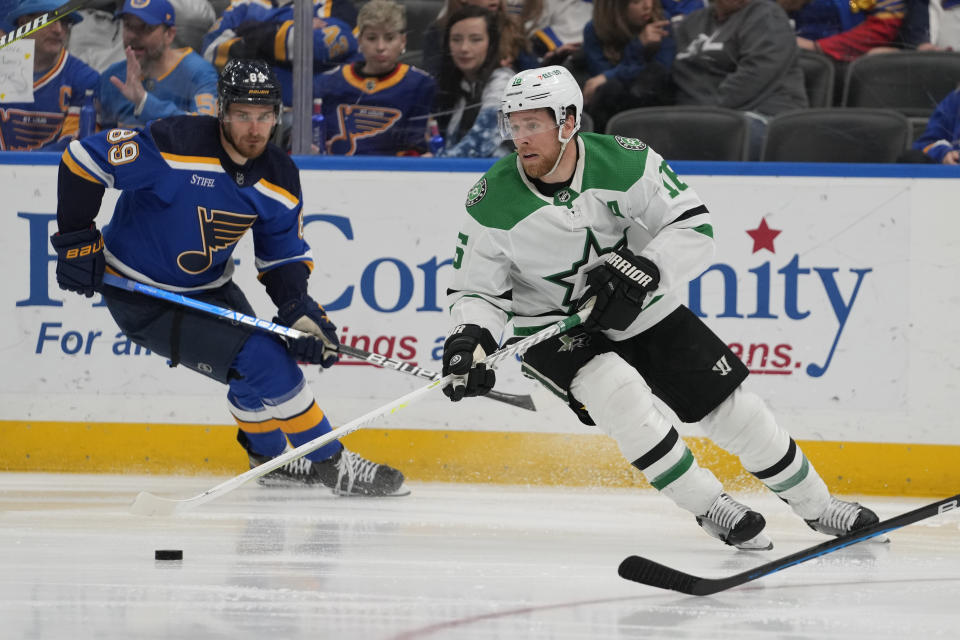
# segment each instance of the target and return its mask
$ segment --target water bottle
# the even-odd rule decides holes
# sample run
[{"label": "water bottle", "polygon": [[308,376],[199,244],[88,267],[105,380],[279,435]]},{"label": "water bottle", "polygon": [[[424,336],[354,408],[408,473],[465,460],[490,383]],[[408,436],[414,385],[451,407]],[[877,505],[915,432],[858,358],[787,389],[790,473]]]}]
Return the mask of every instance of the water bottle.
[{"label": "water bottle", "polygon": [[312,137],[312,143],[317,149],[317,154],[326,154],[326,138],[325,121],[322,112],[322,99],[316,98],[313,102],[313,114],[311,119]]},{"label": "water bottle", "polygon": [[87,89],[84,96],[79,116],[79,121],[77,138],[81,139],[93,134],[95,132],[96,118],[96,111],[94,103],[94,89]]},{"label": "water bottle", "polygon": [[445,138],[440,134],[438,122],[433,118],[428,119],[429,141],[429,152],[435,156],[441,153],[445,145]]}]

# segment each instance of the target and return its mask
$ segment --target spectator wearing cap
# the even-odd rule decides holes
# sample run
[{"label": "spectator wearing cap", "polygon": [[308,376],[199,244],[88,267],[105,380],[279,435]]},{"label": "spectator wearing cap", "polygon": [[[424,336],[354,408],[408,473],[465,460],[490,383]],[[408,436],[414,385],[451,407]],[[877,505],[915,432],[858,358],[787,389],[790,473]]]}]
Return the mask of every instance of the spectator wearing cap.
[{"label": "spectator wearing cap", "polygon": [[[25,37],[34,41],[32,100],[18,103],[0,103],[0,150],[61,150],[77,135],[80,108],[87,89],[96,91],[100,75],[80,60],[70,55],[65,48],[71,26],[80,19],[72,14]],[[22,0],[5,17],[7,22],[15,28],[33,21],[38,15],[57,9],[63,0]]]},{"label": "spectator wearing cap", "polygon": [[174,9],[168,0],[126,0],[117,15],[121,18],[126,60],[113,65],[104,72],[100,82],[101,102],[101,120],[104,125],[141,130],[150,120],[188,113],[216,114],[216,96],[217,74],[213,66],[189,48],[175,49],[171,47],[176,34]]}]

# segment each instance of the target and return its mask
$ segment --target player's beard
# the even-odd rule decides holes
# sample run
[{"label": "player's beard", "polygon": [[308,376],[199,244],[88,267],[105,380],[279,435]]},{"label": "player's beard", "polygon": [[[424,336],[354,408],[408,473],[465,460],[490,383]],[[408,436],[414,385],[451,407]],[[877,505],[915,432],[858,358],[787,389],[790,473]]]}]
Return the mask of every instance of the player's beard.
[{"label": "player's beard", "polygon": [[269,139],[268,137],[255,137],[246,135],[236,139],[234,133],[228,125],[221,123],[223,138],[241,155],[249,160],[258,157],[264,152]]},{"label": "player's beard", "polygon": [[254,139],[246,137],[231,142],[239,153],[248,159],[252,159],[261,155],[265,150],[268,139],[264,137]]},{"label": "player's beard", "polygon": [[529,178],[536,179],[544,177],[555,165],[559,156],[560,150],[559,143],[548,150],[539,151],[539,155],[534,159],[525,161],[522,155],[523,151],[517,150],[521,155],[521,163],[526,174]]}]

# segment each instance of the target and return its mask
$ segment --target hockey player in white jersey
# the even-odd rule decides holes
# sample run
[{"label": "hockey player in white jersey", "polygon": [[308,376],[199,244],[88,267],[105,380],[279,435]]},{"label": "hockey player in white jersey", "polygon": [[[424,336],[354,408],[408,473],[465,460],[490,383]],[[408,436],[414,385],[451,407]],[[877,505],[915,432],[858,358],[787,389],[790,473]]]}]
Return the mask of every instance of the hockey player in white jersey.
[{"label": "hockey player in white jersey", "polygon": [[577,83],[565,68],[555,66],[524,71],[514,76],[502,98],[500,117],[502,135],[513,140],[518,152],[499,160],[467,194],[465,222],[458,236],[449,299],[452,328],[444,346],[443,373],[459,376],[443,391],[454,401],[491,390],[495,374],[478,361],[494,349],[509,320],[514,337],[528,335],[596,299],[586,323],[534,347],[524,355],[522,370],[565,401],[584,423],[597,426],[617,441],[623,455],[661,492],[694,515],[705,532],[740,549],[771,549],[763,516],[730,497],[716,477],[698,463],[653,397],[659,398],[682,422],[698,422],[715,443],[739,457],[744,467],[790,505],[814,530],[836,536],[878,522],[876,514],[864,506],[832,497],[822,479],[761,398],[741,387],[748,368],[680,299],[689,282],[708,267],[715,251],[711,215],[702,201],[656,152],[637,139],[578,132],[583,98]]}]

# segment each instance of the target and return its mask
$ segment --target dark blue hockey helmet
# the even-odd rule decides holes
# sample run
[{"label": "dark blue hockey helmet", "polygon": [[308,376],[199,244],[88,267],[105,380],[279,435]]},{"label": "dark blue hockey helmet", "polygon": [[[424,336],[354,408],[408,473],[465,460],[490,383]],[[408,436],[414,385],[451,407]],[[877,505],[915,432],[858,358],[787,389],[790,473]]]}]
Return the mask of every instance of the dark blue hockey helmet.
[{"label": "dark blue hockey helmet", "polygon": [[266,61],[257,59],[244,59],[236,58],[227,62],[220,74],[218,81],[218,97],[220,118],[222,118],[231,103],[266,105],[272,105],[279,116],[282,99],[280,82],[275,73]]}]

